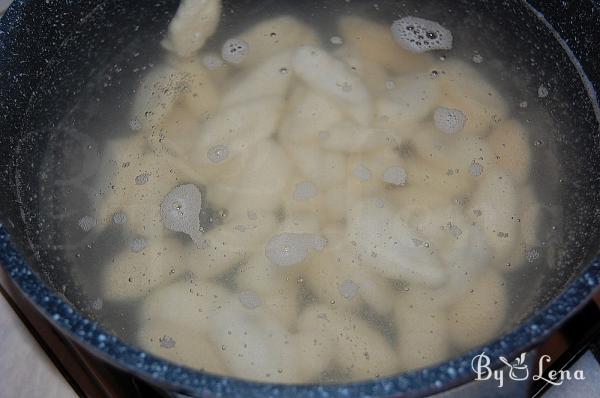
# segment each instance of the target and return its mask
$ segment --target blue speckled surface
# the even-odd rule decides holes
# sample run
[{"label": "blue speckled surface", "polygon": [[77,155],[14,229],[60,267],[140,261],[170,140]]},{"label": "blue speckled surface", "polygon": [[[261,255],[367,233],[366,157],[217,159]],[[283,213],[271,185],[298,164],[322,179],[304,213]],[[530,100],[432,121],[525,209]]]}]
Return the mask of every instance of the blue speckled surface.
[{"label": "blue speckled surface", "polygon": [[474,354],[485,351],[496,364],[500,354],[511,357],[528,350],[554,329],[579,306],[586,301],[600,283],[600,258],[596,258],[587,269],[565,292],[550,303],[546,308],[524,323],[521,327],[492,343],[439,366],[406,373],[373,381],[336,385],[304,385],[300,386],[256,383],[230,378],[213,376],[186,368],[158,358],[124,343],[108,333],[74,309],[43,284],[14,246],[4,226],[0,224],[0,262],[7,272],[29,298],[46,312],[47,316],[67,333],[121,367],[131,370],[158,383],[171,386],[178,390],[199,396],[247,398],[288,397],[383,397],[423,395],[452,387],[472,378],[471,363]]},{"label": "blue speckled surface", "polygon": [[[484,350],[496,364],[500,355],[511,357],[529,349],[546,336],[580,305],[586,301],[600,283],[600,258],[596,258],[579,278],[574,281],[565,292],[514,331],[486,346],[439,366],[406,373],[373,381],[340,385],[305,385],[299,386],[256,383],[229,378],[213,376],[177,365],[136,349],[104,331],[97,324],[86,318],[63,300],[43,283],[16,249],[4,227],[0,223],[0,262],[3,268],[30,299],[41,308],[55,324],[75,339],[117,365],[155,382],[194,396],[260,398],[277,397],[383,397],[424,395],[453,387],[473,378],[470,365],[473,355]],[[18,0],[9,12],[13,22],[18,19],[20,8],[27,4],[28,0]],[[10,33],[11,27],[8,21],[4,20],[0,25],[0,50],[4,44],[4,35]],[[22,76],[12,76],[16,81]]]}]

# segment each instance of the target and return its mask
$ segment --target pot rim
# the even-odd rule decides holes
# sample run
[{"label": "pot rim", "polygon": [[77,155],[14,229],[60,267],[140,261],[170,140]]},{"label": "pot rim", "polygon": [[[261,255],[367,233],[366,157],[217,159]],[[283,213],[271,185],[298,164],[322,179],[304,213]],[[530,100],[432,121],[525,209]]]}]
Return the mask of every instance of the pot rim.
[{"label": "pot rim", "polygon": [[471,364],[474,356],[483,352],[491,359],[492,367],[501,367],[500,356],[512,359],[524,352],[528,352],[563,323],[588,301],[600,285],[600,256],[596,256],[584,272],[567,287],[565,291],[513,330],[485,345],[474,349],[454,359],[424,368],[371,380],[336,384],[288,384],[257,382],[232,377],[220,376],[189,368],[161,358],[137,348],[108,333],[95,322],[86,317],[60,297],[42,281],[15,247],[4,225],[0,223],[0,264],[28,301],[38,308],[48,321],[80,345],[114,365],[152,383],[196,396],[206,394],[215,397],[247,398],[286,397],[290,396],[306,398],[366,396],[388,397],[397,396],[423,396],[448,390],[475,379]]}]

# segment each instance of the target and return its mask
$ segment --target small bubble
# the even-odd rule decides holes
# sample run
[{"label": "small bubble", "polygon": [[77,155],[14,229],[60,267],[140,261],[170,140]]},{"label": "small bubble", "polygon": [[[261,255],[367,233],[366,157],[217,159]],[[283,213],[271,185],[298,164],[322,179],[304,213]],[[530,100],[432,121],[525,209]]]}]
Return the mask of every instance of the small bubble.
[{"label": "small bubble", "polygon": [[287,75],[289,72],[289,70],[287,68],[283,67],[281,69],[280,67],[279,73],[283,75]]},{"label": "small bubble", "polygon": [[528,106],[528,102],[526,101],[522,101],[521,103],[520,101],[520,105],[519,103],[520,108],[527,108]]},{"label": "small bubble", "polygon": [[355,167],[353,171],[353,175],[357,178],[362,181],[368,181],[372,178],[372,174],[371,170],[367,168],[364,164],[360,164]]},{"label": "small bubble", "polygon": [[348,300],[352,300],[357,295],[359,290],[359,286],[354,282],[350,280],[345,280],[339,287],[339,291],[342,296],[343,297]]},{"label": "small bubble", "polygon": [[214,163],[220,163],[226,160],[229,156],[229,149],[227,146],[219,144],[219,145],[212,146],[207,152],[207,156],[210,161]]},{"label": "small bubble", "polygon": [[134,131],[139,131],[140,129],[141,131],[142,125],[138,118],[134,118],[130,120],[129,125],[130,129]]},{"label": "small bubble", "polygon": [[103,306],[103,302],[102,298],[98,298],[94,300],[92,304],[92,308],[97,311],[101,310]]},{"label": "small bubble", "polygon": [[227,62],[233,64],[239,64],[243,61],[250,51],[248,43],[241,39],[234,38],[226,41],[222,48],[222,58]]},{"label": "small bubble", "polygon": [[150,173],[145,172],[135,177],[135,184],[138,185],[144,185],[149,182]]},{"label": "small bubble", "polygon": [[202,63],[207,69],[211,70],[215,70],[223,66],[224,64],[222,59],[217,56],[212,54],[207,54],[209,55],[205,55],[202,59]]},{"label": "small bubble", "polygon": [[324,140],[326,140],[330,138],[330,132],[326,131],[321,131],[317,134],[319,135],[319,139]]},{"label": "small bubble", "polygon": [[541,98],[546,98],[549,94],[549,90],[546,86],[542,85],[540,85],[538,89],[538,97]]},{"label": "small bubble", "polygon": [[238,298],[240,302],[245,308],[253,310],[261,306],[263,302],[256,292],[250,291],[243,291],[239,293]]},{"label": "small bubble", "polygon": [[142,238],[136,238],[132,240],[130,247],[132,252],[137,253],[139,253],[143,251],[146,247],[146,240]]},{"label": "small bubble", "polygon": [[113,215],[113,220],[114,224],[121,225],[125,224],[127,220],[127,216],[125,213],[121,212],[118,212]]},{"label": "small bubble", "polygon": [[97,224],[97,223],[96,219],[90,216],[85,216],[80,219],[78,223],[80,228],[84,231],[87,232],[91,231]]},{"label": "small bubble", "polygon": [[483,173],[483,167],[481,164],[477,163],[472,163],[469,168],[469,174],[474,177],[478,177],[482,175]]},{"label": "small bubble", "polygon": [[339,45],[343,44],[343,39],[341,37],[337,36],[333,36],[330,38],[330,42],[335,45]]},{"label": "small bubble", "polygon": [[408,176],[406,171],[403,167],[399,166],[393,166],[386,169],[383,174],[383,180],[387,183],[396,186],[405,186],[408,180]]},{"label": "small bubble", "polygon": [[480,55],[480,54],[476,54],[472,57],[472,61],[477,64],[481,64],[484,60],[483,56]]},{"label": "small bubble", "polygon": [[164,336],[159,338],[159,342],[161,347],[166,349],[170,349],[174,348],[176,344],[175,340],[172,337],[165,335]]}]

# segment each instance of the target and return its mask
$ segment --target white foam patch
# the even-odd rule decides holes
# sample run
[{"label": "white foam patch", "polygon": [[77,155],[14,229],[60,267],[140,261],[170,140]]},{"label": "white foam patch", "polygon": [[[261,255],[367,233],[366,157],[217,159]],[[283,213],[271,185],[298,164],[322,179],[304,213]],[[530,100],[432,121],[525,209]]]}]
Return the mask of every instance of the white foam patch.
[{"label": "white foam patch", "polygon": [[478,177],[482,175],[483,173],[483,167],[481,164],[477,163],[472,163],[469,168],[469,173],[471,176]]},{"label": "white foam patch", "polygon": [[134,131],[138,131],[142,129],[142,125],[138,118],[134,118],[129,121],[129,125],[130,129]]},{"label": "white foam patch", "polygon": [[346,280],[341,284],[339,286],[339,291],[342,296],[343,297],[348,300],[352,300],[353,298],[357,296],[359,290],[359,286],[354,282],[350,280]]},{"label": "white foam patch", "polygon": [[366,167],[365,165],[361,164],[359,165],[358,165],[354,168],[353,173],[354,176],[362,181],[368,181],[372,178],[372,174],[371,170]]},{"label": "white foam patch", "polygon": [[207,152],[207,156],[210,161],[214,163],[220,163],[226,160],[229,156],[230,152],[228,147],[224,145],[218,145],[212,146]]},{"label": "white foam patch", "polygon": [[125,213],[121,212],[118,212],[113,215],[113,220],[114,224],[121,225],[125,224],[127,221],[127,216]]},{"label": "white foam patch", "polygon": [[150,173],[146,172],[144,172],[139,175],[135,177],[135,184],[138,185],[144,185],[147,183],[148,183],[150,177]]},{"label": "white foam patch", "polygon": [[197,245],[201,245],[201,232],[199,216],[200,215],[202,199],[201,193],[195,185],[191,184],[176,187],[166,195],[160,207],[162,220],[163,224],[166,228],[175,232],[182,232],[189,235]]},{"label": "white foam patch", "polygon": [[319,192],[315,184],[309,181],[299,182],[296,186],[293,194],[293,198],[298,201],[306,201],[317,196]]},{"label": "white foam patch", "polygon": [[146,245],[146,240],[142,238],[136,238],[132,240],[130,247],[132,252],[136,253],[140,253],[141,252],[146,248],[147,244]]},{"label": "white foam patch", "polygon": [[438,107],[434,113],[434,123],[437,129],[447,134],[455,134],[461,132],[464,128],[467,122],[467,118],[465,114],[460,110],[442,107]]},{"label": "white foam patch", "polygon": [[241,291],[238,296],[240,302],[245,308],[250,309],[256,309],[262,305],[262,300],[256,292],[250,291]]},{"label": "white foam patch", "polygon": [[438,23],[433,21],[416,17],[408,16],[400,19],[394,22],[391,27],[392,34],[397,43],[403,48],[409,51],[417,53],[422,53],[434,50],[451,50],[453,42],[453,37],[451,32]]},{"label": "white foam patch", "polygon": [[284,233],[273,236],[267,244],[265,250],[265,255],[274,265],[287,267],[302,263],[308,257],[310,250],[322,251],[327,244],[327,240],[320,235],[304,233]]},{"label": "white foam patch", "polygon": [[386,183],[398,186],[403,186],[407,184],[408,178],[407,173],[405,169],[399,166],[393,166],[386,169],[383,174],[383,178]]},{"label": "white foam patch", "polygon": [[223,46],[221,55],[224,60],[229,63],[234,64],[240,64],[246,57],[250,53],[250,48],[248,43],[241,39],[234,38],[226,41]]},{"label": "white foam patch", "polygon": [[92,230],[97,224],[97,223],[96,219],[90,216],[84,216],[79,220],[78,224],[81,229],[86,232],[88,232]]},{"label": "white foam patch", "polygon": [[342,45],[343,43],[343,39],[341,37],[337,36],[333,36],[330,38],[330,42],[335,45]]}]

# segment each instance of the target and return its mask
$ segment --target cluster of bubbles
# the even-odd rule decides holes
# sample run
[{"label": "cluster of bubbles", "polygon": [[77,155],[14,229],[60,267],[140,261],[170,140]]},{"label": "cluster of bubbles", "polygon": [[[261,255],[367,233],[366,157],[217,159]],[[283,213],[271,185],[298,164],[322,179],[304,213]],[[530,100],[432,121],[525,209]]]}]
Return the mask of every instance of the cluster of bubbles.
[{"label": "cluster of bubbles", "polygon": [[208,150],[207,155],[208,158],[211,162],[216,163],[220,163],[226,160],[229,156],[229,149],[228,147],[224,145],[219,144],[214,146],[213,146]]},{"label": "cluster of bubbles", "polygon": [[202,234],[199,217],[201,210],[202,196],[200,191],[193,183],[176,187],[166,195],[160,207],[161,217],[163,224],[166,228],[175,232],[181,232],[189,235],[196,244],[200,244],[200,238]]},{"label": "cluster of bubbles", "polygon": [[293,194],[294,199],[298,201],[306,201],[318,195],[319,191],[315,184],[309,181],[304,181],[299,183],[295,186],[295,190]]},{"label": "cluster of bubbles", "polygon": [[452,47],[453,37],[451,32],[436,22],[416,17],[408,16],[395,21],[391,26],[391,30],[394,38],[402,48],[412,52],[419,53],[435,50],[450,50]]},{"label": "cluster of bubbles", "polygon": [[306,233],[283,233],[273,236],[266,246],[265,253],[266,257],[275,265],[280,266],[292,266],[303,262],[312,250],[320,251],[324,249],[327,243],[326,239],[319,235]]},{"label": "cluster of bubbles", "polygon": [[225,42],[222,48],[222,59],[231,64],[239,64],[243,61],[250,51],[249,44],[245,41],[241,39],[236,38],[232,38]]},{"label": "cluster of bubbles", "polygon": [[460,110],[442,107],[438,107],[434,113],[434,123],[437,129],[447,134],[455,134],[461,132],[464,128],[467,121],[466,115]]},{"label": "cluster of bubbles", "polygon": [[392,185],[399,186],[403,186],[407,184],[408,177],[407,173],[405,169],[399,166],[393,166],[388,168],[384,171],[383,178],[384,182]]}]

